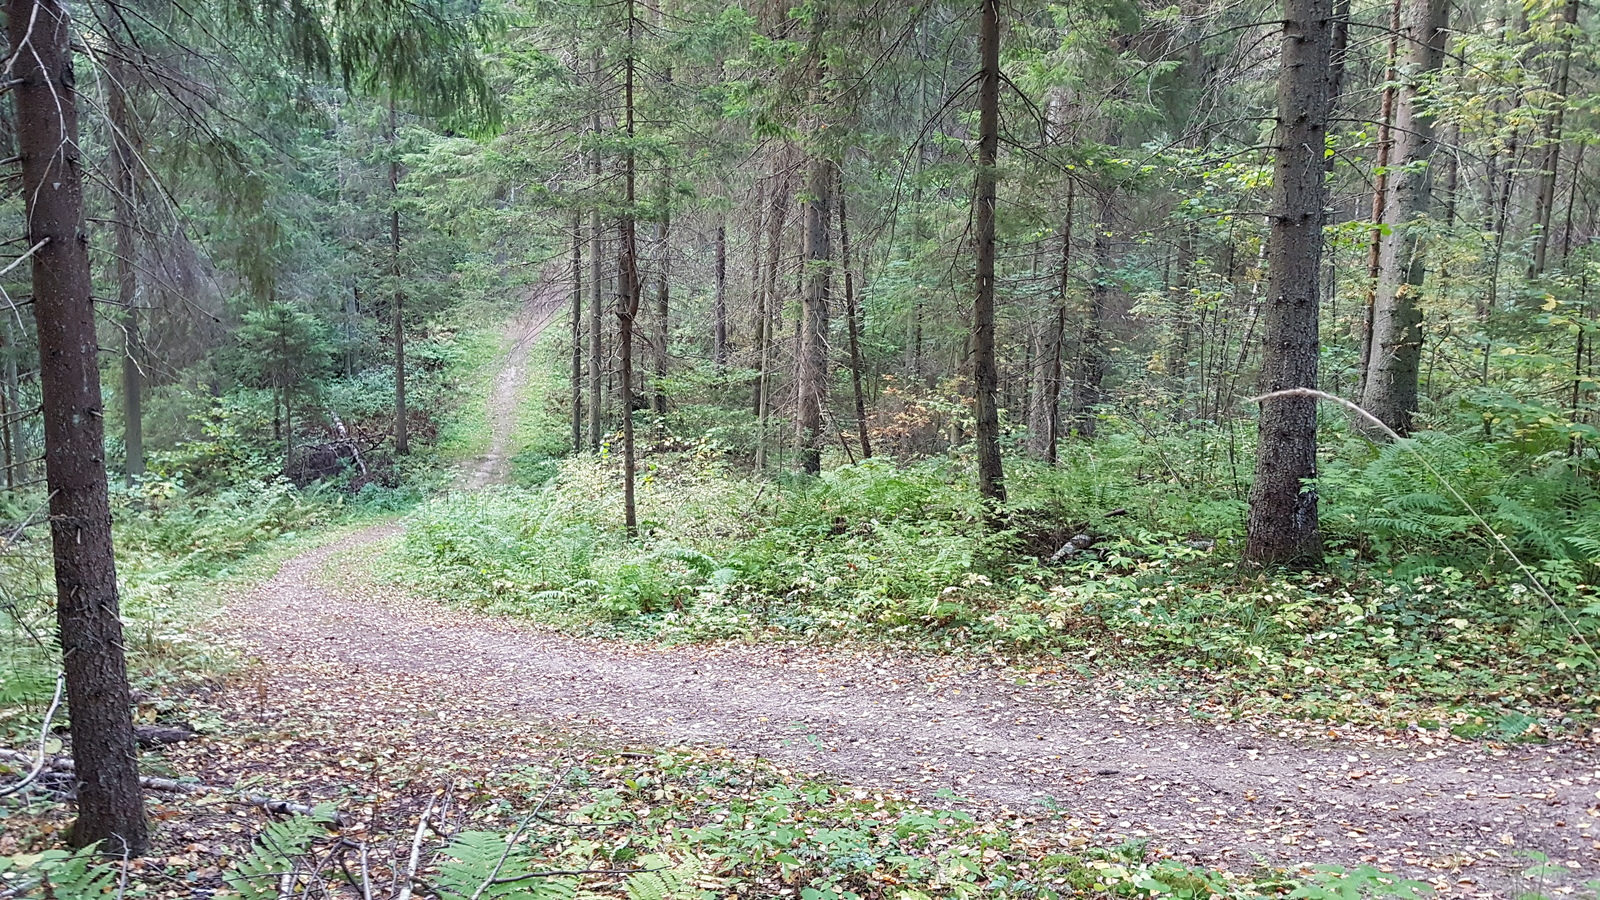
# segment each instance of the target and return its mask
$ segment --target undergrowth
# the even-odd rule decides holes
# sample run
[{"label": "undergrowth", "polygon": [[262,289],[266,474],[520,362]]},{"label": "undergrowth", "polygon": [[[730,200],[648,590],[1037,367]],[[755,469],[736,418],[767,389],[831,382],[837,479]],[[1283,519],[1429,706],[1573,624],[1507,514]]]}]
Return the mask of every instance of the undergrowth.
[{"label": "undergrowth", "polygon": [[[713,448],[654,455],[640,484],[641,538],[622,535],[618,477],[609,458],[573,458],[543,486],[441,498],[418,508],[394,566],[400,580],[488,611],[526,616],[570,631],[670,641],[761,639],[820,641],[883,640],[930,651],[1049,655],[1084,675],[1122,669],[1246,713],[1269,711],[1305,718],[1449,729],[1460,736],[1520,739],[1573,729],[1588,721],[1600,699],[1591,644],[1600,643],[1600,597],[1593,586],[1596,494],[1576,471],[1520,471],[1482,456],[1460,459],[1458,441],[1425,437],[1414,445],[1441,469],[1468,483],[1467,495],[1535,568],[1554,605],[1522,578],[1466,513],[1446,515],[1414,456],[1389,447],[1360,462],[1332,466],[1322,481],[1332,562],[1316,574],[1271,573],[1245,568],[1238,562],[1243,506],[1226,487],[1179,481],[1146,440],[1114,436],[1069,455],[1060,469],[1013,465],[1005,527],[989,529],[963,461],[941,460],[903,466],[877,459],[831,469],[818,478],[767,482],[739,477]],[[1078,533],[1094,538],[1090,550],[1061,557],[1054,552]]]},{"label": "undergrowth", "polygon": [[198,891],[224,885],[240,898],[397,896],[397,872],[414,868],[423,894],[458,900],[487,897],[707,900],[718,897],[795,897],[801,900],[921,900],[983,897],[1040,900],[1094,895],[1125,898],[1422,897],[1430,886],[1366,868],[1309,867],[1229,873],[1184,864],[1143,843],[1093,847],[1085,836],[1058,827],[1053,815],[974,815],[959,796],[947,795],[942,806],[925,805],[892,793],[847,787],[803,777],[765,763],[746,763],[712,751],[662,750],[651,753],[606,754],[578,765],[529,767],[503,771],[435,798],[403,820],[433,814],[432,829],[416,829],[417,864],[407,863],[406,840],[386,840],[359,827],[341,833],[329,818],[331,810],[269,824],[245,846],[216,850],[226,856],[199,878],[154,861],[128,866],[61,851],[0,857],[0,890],[54,883],[62,900],[98,896],[121,881],[131,897],[179,878]]}]

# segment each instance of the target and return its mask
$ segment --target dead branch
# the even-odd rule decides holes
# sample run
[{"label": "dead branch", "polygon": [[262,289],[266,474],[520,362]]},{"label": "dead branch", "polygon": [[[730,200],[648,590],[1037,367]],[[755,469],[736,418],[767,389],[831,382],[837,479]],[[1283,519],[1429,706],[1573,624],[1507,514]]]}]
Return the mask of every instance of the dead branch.
[{"label": "dead branch", "polygon": [[37,778],[44,769],[48,756],[46,749],[51,721],[59,707],[64,687],[64,673],[58,672],[53,699],[45,715],[38,740],[38,757],[29,773],[15,785],[0,791],[0,797],[10,796],[24,789]]},{"label": "dead branch", "polygon": [[[141,776],[140,783],[146,789],[171,793],[197,794],[204,793],[230,794],[230,789],[154,776]],[[276,815],[293,815],[312,816],[316,811],[314,806],[269,797],[257,794],[246,794],[239,797],[245,802]],[[75,761],[69,757],[62,756],[53,758],[46,758],[42,765],[42,770],[64,774],[75,774]],[[28,754],[0,747],[0,759],[26,763],[30,761]],[[336,811],[330,823],[337,827],[343,825],[343,817]]]}]

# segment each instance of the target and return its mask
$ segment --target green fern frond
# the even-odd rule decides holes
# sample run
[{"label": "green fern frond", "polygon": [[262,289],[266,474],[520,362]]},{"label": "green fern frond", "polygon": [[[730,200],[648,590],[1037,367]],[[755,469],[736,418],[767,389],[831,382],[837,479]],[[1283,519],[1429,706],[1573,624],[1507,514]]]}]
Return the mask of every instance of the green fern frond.
[{"label": "green fern frond", "polygon": [[500,833],[475,831],[458,834],[444,852],[449,858],[440,868],[434,884],[442,900],[471,900],[475,895],[482,900],[575,900],[578,880],[572,876],[538,876],[538,872],[548,868],[543,861],[534,858],[522,844],[507,849],[508,836]]},{"label": "green fern frond", "polygon": [[702,577],[708,577],[719,568],[719,564],[709,556],[701,552],[688,548],[673,547],[663,549],[657,552],[656,556],[661,559],[674,561],[684,565],[693,570]]},{"label": "green fern frond", "polygon": [[54,849],[35,854],[0,857],[0,894],[21,897],[45,896],[65,900],[101,900],[113,892],[117,882],[119,871],[116,865],[98,859],[95,846],[74,851]]},{"label": "green fern frond", "polygon": [[651,854],[640,858],[641,871],[629,876],[623,887],[629,900],[695,900],[701,896],[696,884],[700,874],[697,862],[691,857],[682,861],[675,860],[664,854]]},{"label": "green fern frond", "polygon": [[279,895],[279,881],[284,875],[293,871],[301,859],[308,853],[315,838],[325,832],[325,824],[331,816],[332,807],[325,804],[316,809],[313,816],[296,816],[270,824],[266,827],[248,852],[237,864],[235,870],[224,876],[224,881],[246,900],[276,900]]}]

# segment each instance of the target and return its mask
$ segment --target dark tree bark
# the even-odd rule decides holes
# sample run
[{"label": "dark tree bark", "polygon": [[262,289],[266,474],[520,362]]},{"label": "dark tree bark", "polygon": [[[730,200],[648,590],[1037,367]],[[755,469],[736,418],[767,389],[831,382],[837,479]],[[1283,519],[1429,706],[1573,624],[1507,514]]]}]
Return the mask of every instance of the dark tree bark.
[{"label": "dark tree bark", "polygon": [[841,167],[837,194],[838,218],[841,252],[847,333],[850,357],[850,367],[858,436],[863,458],[870,458],[872,454],[863,388],[864,363],[860,343],[861,324],[856,301],[842,168]]},{"label": "dark tree bark", "polygon": [[797,463],[802,472],[813,475],[820,474],[824,407],[826,400],[828,373],[828,332],[832,250],[830,230],[832,193],[835,179],[832,164],[815,150],[809,161],[805,202],[802,206],[805,282],[801,305],[798,370]]},{"label": "dark tree bark", "polygon": [[144,458],[142,424],[143,358],[137,302],[136,247],[134,225],[136,210],[136,184],[132,121],[128,107],[126,72],[114,65],[109,94],[108,111],[112,134],[111,160],[112,164],[115,267],[124,350],[121,368],[125,458],[124,469],[128,485],[144,474]]},{"label": "dark tree bark", "polygon": [[570,369],[571,409],[571,434],[574,453],[581,453],[583,448],[583,347],[583,295],[582,272],[583,223],[581,214],[574,213],[572,222],[571,271],[571,365]]},{"label": "dark tree bark", "polygon": [[727,241],[725,224],[718,224],[715,240],[713,322],[714,339],[713,354],[715,365],[720,369],[726,366],[728,354],[727,302]]},{"label": "dark tree bark", "polygon": [[[1365,409],[1401,435],[1409,433],[1418,402],[1418,381],[1422,344],[1422,314],[1418,302],[1425,275],[1424,221],[1431,205],[1432,172],[1431,161],[1435,148],[1432,119],[1420,102],[1420,83],[1441,68],[1448,36],[1448,0],[1416,0],[1410,5],[1401,30],[1407,47],[1404,64],[1406,82],[1399,87],[1394,128],[1394,170],[1388,179],[1380,242],[1379,270],[1371,316],[1369,361],[1360,402]],[[1373,436],[1382,436],[1381,430],[1373,429]]]},{"label": "dark tree bark", "polygon": [[395,280],[393,299],[393,338],[395,353],[394,373],[395,379],[395,431],[396,453],[404,455],[409,453],[409,428],[406,392],[405,337],[403,312],[405,295],[400,286],[401,266],[401,246],[400,213],[398,203],[398,185],[400,178],[400,166],[397,147],[397,113],[395,103],[391,98],[388,107],[387,137],[390,154],[388,174],[391,205],[390,224],[391,275]]},{"label": "dark tree bark", "polygon": [[980,60],[978,149],[975,194],[976,296],[973,309],[972,338],[978,480],[979,495],[991,503],[1003,503],[1006,497],[999,443],[998,381],[995,351],[996,290],[995,286],[997,165],[998,161],[1000,70],[999,0],[982,0],[979,39]]},{"label": "dark tree bark", "polygon": [[[1319,283],[1326,197],[1324,150],[1331,105],[1332,0],[1285,0],[1283,51],[1277,95],[1278,115],[1268,259],[1267,329],[1261,381],[1263,392],[1317,387]],[[1259,564],[1314,565],[1321,561],[1322,547],[1315,488],[1317,433],[1316,401],[1309,397],[1278,397],[1262,403],[1254,484],[1251,491],[1245,556]]]},{"label": "dark tree bark", "polygon": [[57,594],[57,613],[76,764],[78,817],[70,838],[77,847],[103,842],[105,851],[141,856],[148,847],[119,611],[103,439],[104,422],[88,247],[84,227],[77,95],[71,60],[69,14],[61,0],[7,0],[6,9],[10,47],[27,49],[13,54],[11,72],[29,247],[38,247],[31,260],[45,427],[45,459]]},{"label": "dark tree bark", "polygon": [[623,428],[624,521],[628,537],[635,537],[638,533],[635,482],[636,451],[633,418],[633,346],[634,330],[641,299],[641,287],[637,255],[636,212],[635,93],[635,39],[636,17],[634,0],[625,0],[626,42],[624,66],[624,109],[626,146],[623,153],[624,207],[620,222],[619,280],[621,285],[619,309],[619,381]]}]

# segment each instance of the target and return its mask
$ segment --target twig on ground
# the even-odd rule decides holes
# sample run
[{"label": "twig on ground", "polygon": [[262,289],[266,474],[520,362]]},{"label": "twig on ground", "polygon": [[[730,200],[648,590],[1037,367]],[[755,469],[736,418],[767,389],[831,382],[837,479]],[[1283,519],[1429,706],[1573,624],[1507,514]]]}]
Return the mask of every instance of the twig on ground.
[{"label": "twig on ground", "polygon": [[[230,794],[229,789],[204,784],[179,781],[174,779],[152,776],[140,776],[141,786],[149,790],[183,794],[205,793]],[[292,815],[313,816],[316,812],[315,806],[254,794],[246,794],[239,797],[245,802],[277,815]],[[43,770],[67,774],[75,774],[75,760],[66,756],[51,758],[45,756],[41,766]],[[24,762],[30,761],[28,754],[0,747],[0,759]],[[342,815],[336,811],[329,823],[339,828],[345,823]],[[20,785],[7,790],[17,789]]]},{"label": "twig on ground", "polygon": [[24,789],[35,780],[44,769],[49,756],[46,750],[50,726],[54,716],[59,707],[64,687],[64,672],[58,672],[53,699],[45,714],[38,740],[38,757],[29,773],[18,783],[0,791],[0,797],[12,795]]},{"label": "twig on ground", "polygon": [[410,900],[413,892],[413,886],[420,857],[423,838],[427,825],[427,821],[432,813],[437,798],[431,797],[422,815],[412,841],[407,868],[399,894],[398,900]]},{"label": "twig on ground", "polygon": [[506,846],[499,859],[489,874],[473,893],[468,900],[480,900],[482,895],[491,885],[502,883],[496,880],[500,872],[522,833],[533,819],[539,816],[552,794],[576,765],[576,761],[568,765],[557,778],[553,779],[533,811],[521,821],[506,841]]}]

